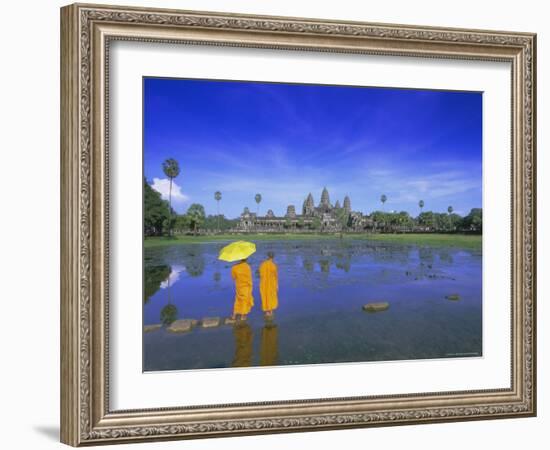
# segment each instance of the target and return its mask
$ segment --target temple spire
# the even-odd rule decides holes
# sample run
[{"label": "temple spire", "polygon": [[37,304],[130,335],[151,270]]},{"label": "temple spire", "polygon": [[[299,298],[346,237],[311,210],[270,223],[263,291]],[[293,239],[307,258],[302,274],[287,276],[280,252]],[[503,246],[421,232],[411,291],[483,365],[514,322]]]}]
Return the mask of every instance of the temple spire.
[{"label": "temple spire", "polygon": [[324,187],[322,193],[321,197],[320,206],[330,207],[330,200],[328,191],[326,187]]},{"label": "temple spire", "polygon": [[304,202],[303,207],[303,214],[306,215],[313,215],[315,207],[313,196],[310,192],[309,194]]},{"label": "temple spire", "polygon": [[344,199],[343,207],[346,212],[349,213],[351,212],[351,202],[349,196],[346,195]]}]

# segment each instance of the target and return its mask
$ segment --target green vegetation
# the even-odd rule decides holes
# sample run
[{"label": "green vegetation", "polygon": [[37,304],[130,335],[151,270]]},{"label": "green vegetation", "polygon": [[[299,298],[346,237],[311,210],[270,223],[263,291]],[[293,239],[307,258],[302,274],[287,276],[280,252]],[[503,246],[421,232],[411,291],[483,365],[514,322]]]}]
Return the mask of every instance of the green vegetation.
[{"label": "green vegetation", "polygon": [[170,228],[171,215],[169,205],[166,201],[161,199],[161,194],[154,190],[144,178],[144,232],[146,236],[160,236],[166,233]]},{"label": "green vegetation", "polygon": [[214,195],[214,197],[217,203],[217,229],[220,230],[220,220],[221,216],[220,214],[219,203],[222,198],[222,194],[220,191],[216,191]]},{"label": "green vegetation", "polygon": [[144,303],[147,303],[150,297],[159,289],[162,282],[168,278],[171,272],[170,267],[166,265],[162,265],[154,266],[150,267],[146,265],[145,267],[144,280]]},{"label": "green vegetation", "polygon": [[176,160],[171,158],[164,161],[163,166],[163,170],[164,174],[168,177],[170,181],[169,192],[169,209],[170,213],[169,228],[169,234],[172,234],[172,230],[173,222],[172,217],[173,213],[171,205],[171,199],[173,179],[177,177],[180,171],[179,164]]},{"label": "green vegetation", "polygon": [[204,220],[202,228],[203,230],[212,231],[216,231],[226,232],[231,229],[236,227],[238,223],[238,219],[228,219],[222,214],[216,216],[214,215],[208,215]]},{"label": "green vegetation", "polygon": [[259,193],[258,192],[255,196],[255,202],[256,202],[258,206],[257,207],[257,213],[259,216],[259,206],[262,200],[262,195]]},{"label": "green vegetation", "polygon": [[185,235],[170,237],[151,237],[145,239],[144,244],[145,248],[160,246],[165,246],[177,244],[202,243],[209,242],[223,242],[239,240],[257,241],[312,240],[334,239],[355,240],[367,240],[392,243],[437,246],[443,246],[476,249],[481,249],[482,235],[448,234],[344,234],[328,234],[330,233],[318,234],[280,233],[282,234],[232,234],[202,235],[197,236]]},{"label": "green vegetation", "polygon": [[315,230],[320,230],[322,225],[320,220],[319,217],[314,217],[313,220],[312,224],[312,228]]},{"label": "green vegetation", "polygon": [[430,233],[422,234],[412,233],[410,234],[370,234],[362,235],[359,239],[364,239],[383,242],[436,246],[443,246],[464,248],[473,249],[481,249],[482,245],[482,236],[478,234],[446,234]]},{"label": "green vegetation", "polygon": [[463,226],[468,229],[479,230],[481,233],[482,227],[482,208],[473,208],[470,212],[463,220]]},{"label": "green vegetation", "polygon": [[[291,213],[288,211],[282,226],[286,232],[282,239],[305,239],[304,235],[292,236],[298,229],[314,233],[307,238],[316,238],[330,236],[330,232],[338,230],[343,238],[349,232],[365,232],[364,238],[352,233],[354,238],[431,244],[439,242],[443,233],[457,233],[457,238],[445,238],[444,242],[458,242],[463,245],[462,233],[482,233],[482,210],[478,208],[472,209],[468,215],[463,217],[455,213],[452,206],[448,206],[447,212],[422,211],[425,205],[424,199],[419,201],[420,214],[415,218],[405,211],[384,211],[385,204],[388,200],[387,195],[381,194],[382,211],[374,211],[369,215],[350,211],[349,196],[344,201],[344,208],[337,202],[331,213],[337,225],[323,223],[318,214],[306,222],[302,216],[294,217],[294,206]],[[220,202],[223,194],[219,191],[214,192],[214,198],[217,203],[217,214],[207,216],[203,204],[193,203],[184,214],[178,214],[171,208],[172,182],[181,172],[177,160],[168,159],[161,165],[170,182],[168,201],[162,199],[160,194],[154,190],[144,178],[144,233],[146,237],[163,237],[176,238],[176,242],[186,241],[186,236],[192,234],[191,242],[196,242],[197,235],[222,234],[214,238],[206,235],[205,240],[228,240],[223,234],[239,229],[262,229],[253,223],[240,226],[241,218],[229,219],[220,213]],[[254,199],[257,204],[257,216],[262,198],[261,193],[256,193]],[[246,221],[253,222],[257,219],[248,217],[249,209],[245,208]],[[161,242],[173,242],[165,240],[152,240],[154,246]],[[434,238],[424,237],[424,233],[434,233]],[[307,199],[313,208],[313,197]],[[268,235],[257,234],[259,240]],[[328,203],[328,191],[324,190],[325,197]],[[407,237],[394,237],[401,234]],[[379,237],[378,233],[382,233],[384,237]]]},{"label": "green vegetation", "polygon": [[176,306],[172,304],[168,304],[162,308],[160,315],[160,320],[163,325],[167,326],[174,322],[176,320],[177,320],[178,315],[178,311]]},{"label": "green vegetation", "polygon": [[196,233],[200,227],[201,228],[205,221],[205,211],[203,206],[199,204],[195,203],[189,207],[186,214],[187,220],[193,232]]}]

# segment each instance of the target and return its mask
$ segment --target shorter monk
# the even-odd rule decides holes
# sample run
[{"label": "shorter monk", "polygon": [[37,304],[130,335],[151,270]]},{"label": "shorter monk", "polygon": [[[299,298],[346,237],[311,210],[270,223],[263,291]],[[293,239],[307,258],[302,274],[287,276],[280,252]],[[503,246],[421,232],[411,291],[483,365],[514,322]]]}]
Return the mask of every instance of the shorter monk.
[{"label": "shorter monk", "polygon": [[240,315],[241,320],[245,320],[247,315],[250,311],[254,303],[252,292],[253,287],[252,278],[252,271],[245,258],[231,268],[231,275],[235,282],[235,299],[232,317],[233,321],[237,319],[237,315]]},{"label": "shorter monk", "polygon": [[267,252],[268,259],[261,263],[259,268],[260,276],[260,290],[262,305],[262,309],[267,317],[272,317],[274,311],[278,306],[278,268],[274,261],[274,252]]}]

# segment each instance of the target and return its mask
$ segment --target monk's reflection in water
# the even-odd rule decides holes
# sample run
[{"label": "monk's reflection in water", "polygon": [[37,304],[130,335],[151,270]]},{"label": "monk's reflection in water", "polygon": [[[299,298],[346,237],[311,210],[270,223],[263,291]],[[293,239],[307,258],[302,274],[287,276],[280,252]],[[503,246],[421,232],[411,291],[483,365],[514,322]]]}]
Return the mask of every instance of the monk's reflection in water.
[{"label": "monk's reflection in water", "polygon": [[235,341],[235,353],[232,365],[234,367],[248,367],[252,365],[253,347],[252,349],[253,339],[253,333],[249,324],[245,322],[237,322],[233,328],[233,333]]},{"label": "monk's reflection in water", "polygon": [[[253,331],[249,324],[245,322],[239,322],[233,328],[233,334],[235,341],[235,352],[232,364],[233,367],[249,367],[253,365]],[[269,320],[263,327],[261,333],[260,352],[259,365],[264,366],[276,365],[278,362],[278,329],[276,324]]]},{"label": "monk's reflection in water", "polygon": [[276,365],[278,361],[278,329],[276,324],[272,322],[267,322],[262,331],[260,349],[260,365],[265,366]]}]

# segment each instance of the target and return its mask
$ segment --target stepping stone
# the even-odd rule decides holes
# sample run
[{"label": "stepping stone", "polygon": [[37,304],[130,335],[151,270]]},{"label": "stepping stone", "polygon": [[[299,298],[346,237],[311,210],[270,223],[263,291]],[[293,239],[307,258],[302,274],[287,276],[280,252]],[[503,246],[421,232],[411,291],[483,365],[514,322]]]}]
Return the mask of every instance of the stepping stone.
[{"label": "stepping stone", "polygon": [[167,328],[168,331],[174,333],[182,333],[191,331],[191,330],[197,323],[197,321],[192,319],[181,319],[175,321],[168,327]]},{"label": "stepping stone", "polygon": [[236,323],[236,319],[234,319],[230,317],[229,317],[225,319],[224,322],[225,325],[232,325]]},{"label": "stepping stone", "polygon": [[152,325],[145,325],[144,328],[144,332],[148,333],[149,332],[157,331],[157,330],[161,329],[162,325],[163,324],[154,324]]},{"label": "stepping stone", "polygon": [[460,296],[457,294],[450,294],[452,295],[448,295],[445,297],[447,300],[456,301],[460,300]]},{"label": "stepping stone", "polygon": [[374,303],[370,303],[363,305],[362,309],[365,311],[370,312],[379,312],[387,310],[390,307],[389,302],[372,302]]},{"label": "stepping stone", "polygon": [[207,317],[203,319],[201,323],[203,328],[210,328],[219,326],[221,321],[219,317]]}]

